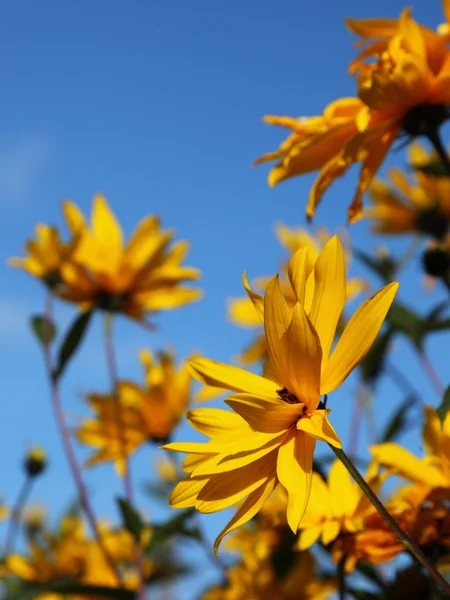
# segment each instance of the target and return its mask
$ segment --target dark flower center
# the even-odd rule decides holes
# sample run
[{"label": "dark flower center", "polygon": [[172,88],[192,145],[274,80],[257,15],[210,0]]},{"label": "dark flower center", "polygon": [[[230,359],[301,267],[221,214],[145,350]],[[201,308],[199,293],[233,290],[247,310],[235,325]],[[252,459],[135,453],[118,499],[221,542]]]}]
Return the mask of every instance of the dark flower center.
[{"label": "dark flower center", "polygon": [[285,387],[281,388],[283,389],[277,390],[277,392],[278,396],[285,402],[289,404],[299,404],[300,402],[297,397],[293,394]]},{"label": "dark flower center", "polygon": [[412,107],[403,119],[402,127],[405,132],[412,137],[434,135],[439,127],[450,117],[450,107],[442,104],[426,104]]},{"label": "dark flower center", "polygon": [[43,280],[45,284],[48,288],[52,289],[61,284],[62,280],[58,269],[54,269],[54,270],[48,272],[43,279]]},{"label": "dark flower center", "polygon": [[440,210],[437,204],[434,206],[423,210],[418,213],[416,217],[416,224],[418,229],[423,233],[431,235],[436,238],[439,239],[443,238],[447,232],[449,223]]},{"label": "dark flower center", "polygon": [[111,293],[106,291],[102,291],[97,295],[96,300],[96,305],[99,309],[104,310],[110,312],[119,312],[123,311],[127,302],[128,298],[126,293]]}]

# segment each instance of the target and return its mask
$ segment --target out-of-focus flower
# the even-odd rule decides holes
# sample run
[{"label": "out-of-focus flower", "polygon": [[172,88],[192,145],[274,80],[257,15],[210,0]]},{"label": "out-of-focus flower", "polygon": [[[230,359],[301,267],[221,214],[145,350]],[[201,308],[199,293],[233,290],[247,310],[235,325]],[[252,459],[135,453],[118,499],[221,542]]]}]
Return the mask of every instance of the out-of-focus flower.
[{"label": "out-of-focus flower", "polygon": [[[310,502],[300,525],[301,532],[296,547],[301,550],[309,548],[321,537],[322,543],[326,545],[335,540],[340,533],[354,532],[363,528],[363,516],[374,511],[373,507],[356,482],[352,480],[347,470],[340,461],[336,460],[331,467],[326,484],[318,473],[313,473],[313,479]],[[372,487],[377,478],[376,474],[373,469],[366,477]]]},{"label": "out-of-focus flower", "polygon": [[192,359],[190,365],[201,382],[237,392],[226,400],[233,412],[216,409],[197,409],[187,414],[191,425],[211,439],[208,443],[177,443],[167,445],[165,449],[189,453],[183,464],[188,476],[176,486],[171,496],[171,505],[177,508],[195,506],[200,512],[211,513],[229,507],[247,497],[233,518],[215,540],[215,551],[226,533],[248,521],[258,512],[277,484],[281,483],[288,493],[287,522],[295,533],[308,504],[312,480],[312,459],[317,438],[340,448],[340,441],[328,420],[327,410],[320,400],[320,395],[329,393],[340,385],[368,352],[380,329],[397,290],[397,282],[385,287],[360,307],[350,320],[335,348],[331,353],[336,328],[346,299],[345,258],[339,239],[335,236],[325,245],[310,274],[306,271],[308,249],[302,247],[290,261],[287,271],[298,302],[290,307],[284,297],[277,276],[267,286],[264,299],[249,288],[248,292],[264,324],[269,358],[275,380],[203,358]]},{"label": "out-of-focus flower", "polygon": [[41,531],[44,527],[46,523],[47,515],[47,511],[45,507],[40,505],[34,505],[29,507],[24,511],[23,520],[23,524],[27,534],[32,536]]},{"label": "out-of-focus flower", "polygon": [[422,434],[422,438],[426,451],[425,457],[419,458],[400,445],[390,442],[372,446],[370,450],[376,461],[407,480],[423,485],[431,489],[439,487],[450,488],[450,415],[446,416],[442,426],[435,410],[429,406],[425,406],[425,422]]},{"label": "out-of-focus flower", "polygon": [[69,263],[63,263],[61,274],[65,287],[61,294],[65,299],[78,303],[87,309],[95,307],[114,312],[121,312],[140,320],[149,312],[175,308],[199,299],[201,292],[181,285],[186,281],[199,279],[199,270],[181,265],[188,249],[188,242],[180,241],[171,245],[173,231],[161,231],[158,216],[148,216],[140,222],[128,243],[124,245],[121,228],[103,196],[97,194],[93,202],[90,228],[76,205],[66,201],[63,207],[68,224],[73,232],[82,232]]},{"label": "out-of-focus flower", "polygon": [[[296,251],[303,247],[308,248],[308,263],[306,267],[307,273],[311,272],[322,248],[331,237],[325,228],[318,229],[315,237],[302,227],[289,227],[282,223],[278,223],[275,229],[276,236],[282,245],[292,257]],[[238,326],[246,328],[261,328],[261,321],[252,301],[248,296],[238,298],[233,298],[228,301],[228,311],[229,319]],[[253,364],[267,358],[267,351],[264,334],[260,333],[239,356],[240,362],[245,365]],[[349,303],[363,291],[368,290],[369,284],[365,279],[358,277],[346,278],[346,298]],[[280,286],[289,305],[293,306],[296,301],[295,294],[290,283],[287,271],[288,262],[284,262],[283,267],[283,272],[280,276]],[[270,277],[261,277],[253,281],[253,287],[258,290],[264,290],[270,281]],[[347,242],[344,247],[346,263],[348,269],[351,262],[351,251],[350,246]]]},{"label": "out-of-focus flower", "polygon": [[[355,47],[364,47],[350,65],[350,73],[356,72],[363,60],[372,57],[376,57],[388,50],[392,38],[399,33],[402,16],[398,19],[386,18],[362,19],[346,19],[346,23],[349,30],[362,39],[355,43]],[[447,0],[443,0],[443,6],[446,22],[438,26],[436,32],[425,26],[419,24],[421,35],[426,46],[427,58],[431,71],[438,73],[447,57],[447,44],[450,40],[449,34],[450,8]],[[410,15],[411,9],[405,9],[404,13]]]},{"label": "out-of-focus flower", "polygon": [[257,163],[275,160],[279,161],[269,174],[269,185],[273,186],[288,178],[320,169],[319,175],[311,189],[306,213],[311,218],[324,193],[335,180],[345,174],[351,164],[362,163],[357,188],[348,212],[349,222],[353,222],[362,217],[362,197],[400,132],[410,137],[435,135],[439,126],[450,117],[448,106],[450,102],[450,54],[446,50],[436,63],[434,54],[429,53],[423,29],[404,10],[398,22],[398,29],[375,54],[377,61],[368,63],[359,62],[357,66],[358,80],[358,98],[347,98],[336,101],[326,108],[323,115],[319,117],[297,119],[285,117],[265,117],[265,121],[271,124],[286,126],[294,132],[283,144],[278,151],[267,154],[258,159]]},{"label": "out-of-focus flower", "polygon": [[76,234],[70,242],[62,242],[58,228],[39,223],[35,228],[36,234],[36,238],[27,240],[25,247],[26,254],[25,258],[10,258],[8,262],[11,266],[21,268],[32,276],[39,279],[50,288],[56,290],[61,284],[61,268],[64,263],[68,261],[75,247],[78,238]]},{"label": "out-of-focus flower", "polygon": [[147,350],[142,350],[139,355],[144,368],[144,376],[145,384],[142,386],[130,381],[118,381],[118,399],[120,404],[119,411],[114,396],[110,394],[91,394],[86,397],[95,414],[94,418],[85,419],[76,431],[76,437],[83,443],[98,449],[87,461],[88,466],[107,461],[115,461],[119,472],[123,471],[123,450],[129,456],[144,444],[150,441],[160,442],[167,440],[178,423],[185,413],[189,402],[192,377],[185,361],[176,369],[174,356],[169,352],[160,352],[156,358]]},{"label": "out-of-focus flower", "polygon": [[9,511],[6,505],[3,501],[3,499],[1,495],[0,496],[0,522],[9,516]]},{"label": "out-of-focus flower", "polygon": [[[390,183],[375,179],[369,189],[370,197],[374,205],[364,210],[364,216],[374,220],[374,231],[378,233],[391,234],[419,233],[426,234],[438,239],[442,238],[447,232],[450,222],[450,178],[431,176],[419,171],[415,172],[415,182],[411,183],[407,176],[402,170],[395,168],[390,171]],[[426,163],[433,159],[433,154],[428,153],[418,144],[410,145],[409,162],[414,165]]]},{"label": "out-of-focus flower", "polygon": [[[115,587],[118,583],[116,577],[97,542],[87,536],[82,521],[77,518],[69,517],[64,519],[57,533],[45,532],[45,536],[28,539],[28,555],[11,554],[6,558],[7,573],[29,583],[55,583],[63,579],[74,578],[80,583]],[[128,531],[115,531],[103,525],[101,532],[103,542],[113,558],[121,567],[124,585],[131,589],[136,589],[138,584],[138,576],[134,562],[134,539]],[[36,597],[40,600],[59,599],[59,595],[42,594]],[[144,567],[147,577],[151,576],[153,564],[146,560]],[[75,600],[85,600],[85,596],[77,595]]]},{"label": "out-of-focus flower", "polygon": [[166,457],[158,457],[156,461],[155,469],[157,473],[161,480],[167,483],[173,483],[177,481],[178,477],[178,468],[174,461]]},{"label": "out-of-focus flower", "polygon": [[35,446],[30,449],[27,453],[24,461],[24,465],[25,471],[29,477],[35,477],[41,474],[45,471],[47,464],[47,455],[44,449],[39,446]]}]

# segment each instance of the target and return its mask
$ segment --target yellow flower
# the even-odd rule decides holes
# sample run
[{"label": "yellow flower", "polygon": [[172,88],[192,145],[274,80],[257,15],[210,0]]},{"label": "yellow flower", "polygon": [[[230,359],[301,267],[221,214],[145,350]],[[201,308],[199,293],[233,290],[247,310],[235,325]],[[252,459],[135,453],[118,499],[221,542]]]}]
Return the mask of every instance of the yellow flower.
[{"label": "yellow flower", "polygon": [[176,486],[171,496],[171,505],[178,508],[194,506],[202,513],[211,513],[229,507],[248,496],[233,518],[215,540],[215,551],[226,533],[246,522],[257,513],[279,482],[288,493],[287,518],[290,527],[295,533],[308,504],[312,480],[312,462],[316,439],[321,440],[340,448],[342,444],[328,420],[328,409],[321,403],[320,396],[335,390],[366,355],[379,331],[397,290],[398,283],[389,284],[361,306],[348,323],[335,348],[331,351],[337,324],[345,303],[346,287],[344,252],[336,235],[325,245],[310,274],[306,272],[308,248],[301,248],[289,262],[288,273],[297,301],[294,306],[289,306],[284,297],[277,276],[267,286],[264,299],[249,289],[249,293],[264,324],[269,358],[275,380],[204,358],[197,358],[190,361],[193,372],[204,383],[237,392],[225,400],[233,412],[217,409],[197,409],[187,414],[192,426],[210,438],[208,443],[177,443],[164,446],[169,450],[190,453],[183,464],[188,476]]},{"label": "yellow flower", "polygon": [[306,213],[311,218],[324,193],[335,180],[345,174],[351,164],[362,163],[356,191],[349,209],[349,221],[353,222],[362,217],[362,197],[387,154],[398,134],[402,131],[409,136],[428,135],[436,132],[436,127],[449,118],[450,90],[448,80],[450,73],[450,53],[446,52],[438,67],[431,63],[423,31],[405,10],[398,23],[398,31],[388,40],[386,49],[377,54],[377,62],[358,64],[358,99],[350,98],[341,99],[326,108],[323,116],[299,121],[295,119],[271,117],[265,119],[268,123],[288,126],[295,132],[282,145],[279,151],[261,157],[257,162],[282,159],[269,173],[269,182],[271,186],[290,177],[320,169],[319,175],[311,189]]},{"label": "yellow flower", "polygon": [[120,417],[121,429],[118,428],[117,405],[112,394],[90,394],[87,399],[95,414],[95,418],[85,419],[76,432],[77,439],[83,443],[99,449],[87,461],[88,466],[107,461],[115,461],[119,472],[123,470],[123,445],[127,455],[131,455],[141,446],[151,440],[159,442],[167,440],[180,420],[185,414],[190,398],[190,391],[192,379],[187,363],[183,362],[177,370],[174,357],[170,352],[160,352],[155,359],[149,350],[142,350],[139,355],[144,368],[144,387],[124,380],[118,382],[118,393],[120,405]]},{"label": "yellow flower", "polygon": [[[301,532],[296,546],[300,551],[309,548],[321,537],[323,545],[327,545],[338,537],[340,533],[354,532],[363,528],[363,515],[369,512],[373,512],[373,507],[367,499],[356,482],[352,480],[347,470],[340,461],[336,460],[333,464],[328,475],[327,485],[318,473],[313,473],[313,479],[310,502],[300,525]],[[375,473],[370,473],[368,478],[372,488],[376,477]]]},{"label": "yellow flower", "polygon": [[65,202],[63,207],[67,222],[73,232],[81,232],[79,240],[69,262],[62,265],[61,274],[65,287],[61,295],[67,300],[80,303],[85,309],[95,307],[110,311],[121,312],[140,320],[149,312],[171,309],[199,299],[201,291],[182,286],[183,281],[199,279],[199,270],[181,265],[188,249],[188,242],[180,241],[171,245],[173,231],[161,231],[159,219],[155,216],[149,216],[142,220],[128,242],[124,245],[121,228],[103,196],[97,195],[93,201],[90,229],[77,207],[72,202]]},{"label": "yellow flower", "polygon": [[437,487],[450,488],[450,417],[448,413],[442,427],[436,411],[431,406],[425,406],[425,422],[422,434],[422,438],[426,451],[425,457],[419,458],[400,445],[390,442],[372,446],[370,450],[374,458],[382,466],[386,467],[405,479],[422,485],[431,489]]},{"label": "yellow flower", "polygon": [[[415,177],[416,183],[411,183],[406,174],[401,170],[395,167],[390,173],[391,185],[377,179],[374,180],[369,189],[371,199],[374,205],[364,210],[364,216],[374,220],[374,231],[385,234],[424,233],[440,239],[447,231],[450,221],[450,178],[429,176],[417,170]],[[409,162],[414,165],[426,164],[436,156],[426,152],[419,144],[410,146]]]},{"label": "yellow flower", "polygon": [[76,243],[76,235],[71,242],[66,243],[61,240],[58,229],[44,224],[39,224],[35,226],[36,234],[36,238],[27,240],[25,247],[27,256],[24,258],[10,258],[8,262],[10,266],[21,268],[33,276],[41,280],[51,288],[55,288],[61,284],[61,267],[70,258]]},{"label": "yellow flower", "polygon": [[[289,227],[282,223],[278,223],[275,229],[276,235],[282,246],[293,256],[297,250],[303,247],[307,247],[307,263],[306,267],[307,273],[311,272],[323,246],[331,237],[325,228],[318,229],[315,237],[302,227]],[[228,301],[228,316],[233,323],[242,327],[251,328],[261,328],[261,321],[251,299],[247,296],[239,298],[233,298]],[[267,355],[267,351],[264,334],[260,333],[239,356],[240,362],[245,365],[250,365],[265,359]],[[353,277],[346,280],[346,298],[349,303],[360,293],[368,289],[368,283],[363,278]],[[296,298],[287,274],[288,262],[282,264],[284,272],[280,278],[281,288],[288,304],[292,306],[296,303]],[[261,277],[253,282],[257,289],[265,289],[270,281],[270,277]],[[347,242],[345,249],[346,265],[348,269],[351,262],[351,251],[350,246]]]}]

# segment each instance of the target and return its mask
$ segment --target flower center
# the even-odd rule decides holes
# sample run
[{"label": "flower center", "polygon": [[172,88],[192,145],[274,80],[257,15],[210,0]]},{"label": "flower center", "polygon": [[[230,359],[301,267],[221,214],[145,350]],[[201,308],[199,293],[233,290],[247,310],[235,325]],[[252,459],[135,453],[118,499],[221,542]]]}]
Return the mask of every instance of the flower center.
[{"label": "flower center", "polygon": [[127,297],[126,293],[110,293],[105,291],[101,291],[97,296],[96,301],[96,305],[99,309],[104,310],[110,312],[121,312],[124,308],[127,301]]},{"label": "flower center", "polygon": [[439,209],[437,204],[434,206],[419,212],[416,217],[416,223],[419,230],[425,234],[429,234],[436,238],[440,239],[444,237],[448,229],[448,223],[445,217]]},{"label": "flower center", "polygon": [[448,106],[441,104],[425,104],[412,107],[403,118],[402,124],[403,130],[412,137],[433,135],[437,130],[446,120],[450,118],[450,110]]},{"label": "flower center", "polygon": [[[292,393],[285,387],[281,388],[283,389],[277,390],[277,392],[278,396],[285,402],[289,404],[301,404],[300,400]],[[305,404],[304,408],[304,412],[305,414],[307,409]]]}]

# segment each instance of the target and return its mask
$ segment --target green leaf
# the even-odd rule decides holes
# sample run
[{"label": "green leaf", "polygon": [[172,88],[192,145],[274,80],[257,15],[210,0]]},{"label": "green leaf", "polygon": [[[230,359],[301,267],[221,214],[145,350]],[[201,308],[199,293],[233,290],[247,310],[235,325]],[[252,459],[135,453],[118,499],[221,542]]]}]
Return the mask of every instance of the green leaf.
[{"label": "green leaf", "polygon": [[93,312],[91,311],[81,313],[76,319],[75,319],[67,333],[59,351],[57,367],[55,369],[53,376],[54,380],[58,380],[61,376],[69,361],[77,350],[85,335]]},{"label": "green leaf", "polygon": [[445,419],[450,408],[450,385],[446,390],[442,401],[440,405],[436,410],[440,420],[441,426],[442,427]]},{"label": "green leaf", "polygon": [[116,498],[121,513],[122,519],[124,526],[133,536],[135,540],[139,543],[141,538],[141,533],[145,526],[145,524],[139,512],[125,499],[121,498]]},{"label": "green leaf", "polygon": [[124,589],[104,586],[89,585],[67,582],[58,582],[60,583],[23,586],[17,592],[9,593],[2,600],[32,600],[40,596],[41,594],[52,593],[70,596],[74,595],[91,597],[96,598],[104,598],[114,600],[137,600],[137,596],[136,592]]},{"label": "green leaf", "polygon": [[31,328],[38,341],[44,345],[50,345],[56,336],[57,332],[56,327],[52,321],[48,319],[45,315],[33,315],[30,320]]},{"label": "green leaf", "polygon": [[442,177],[448,177],[448,172],[446,167],[442,161],[438,159],[434,159],[425,164],[417,165],[412,164],[411,167],[413,170],[421,172],[431,176]]},{"label": "green leaf", "polygon": [[424,328],[422,322],[422,318],[416,313],[397,301],[389,310],[386,319],[387,321],[394,329],[403,333],[410,339],[417,349],[421,349],[423,344]]},{"label": "green leaf", "polygon": [[178,536],[182,536],[195,539],[199,541],[201,540],[201,534],[195,526],[191,526],[188,522],[196,513],[195,509],[189,509],[184,511],[180,514],[169,520],[164,523],[155,525],[152,528],[152,534],[150,542],[150,547],[153,548],[165,543],[172,537]]},{"label": "green leaf", "polygon": [[401,432],[407,428],[407,417],[410,409],[416,405],[418,400],[417,396],[413,395],[408,395],[406,399],[400,404],[385,427],[384,431],[380,438],[381,442],[386,442],[391,441],[397,437]]}]

